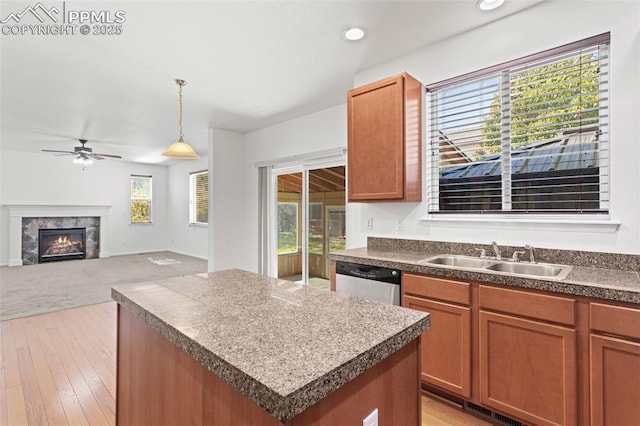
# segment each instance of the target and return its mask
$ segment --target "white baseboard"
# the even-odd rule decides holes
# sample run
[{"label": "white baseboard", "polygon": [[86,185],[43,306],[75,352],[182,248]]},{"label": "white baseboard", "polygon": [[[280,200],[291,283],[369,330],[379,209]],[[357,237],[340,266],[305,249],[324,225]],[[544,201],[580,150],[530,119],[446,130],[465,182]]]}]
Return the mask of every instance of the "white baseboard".
[{"label": "white baseboard", "polygon": [[171,250],[165,249],[158,249],[156,250],[145,250],[130,252],[120,252],[116,253],[110,252],[110,257],[120,256],[131,255],[137,255],[149,253],[167,252]]}]

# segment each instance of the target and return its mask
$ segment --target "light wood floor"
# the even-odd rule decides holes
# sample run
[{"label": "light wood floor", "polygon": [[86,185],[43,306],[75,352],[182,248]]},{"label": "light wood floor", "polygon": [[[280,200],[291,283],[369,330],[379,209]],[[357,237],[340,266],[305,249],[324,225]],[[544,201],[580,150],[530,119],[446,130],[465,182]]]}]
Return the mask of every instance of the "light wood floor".
[{"label": "light wood floor", "polygon": [[[25,425],[115,425],[116,305],[112,302],[101,304],[0,322],[0,425],[20,426]],[[472,426],[489,424],[444,403],[427,397],[422,397],[423,425],[447,426],[451,425]]]}]

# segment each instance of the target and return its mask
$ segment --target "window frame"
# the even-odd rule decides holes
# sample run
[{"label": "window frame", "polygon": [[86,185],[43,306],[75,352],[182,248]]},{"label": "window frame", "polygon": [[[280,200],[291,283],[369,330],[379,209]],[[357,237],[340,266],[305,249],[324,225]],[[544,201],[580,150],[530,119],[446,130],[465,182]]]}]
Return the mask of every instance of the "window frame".
[{"label": "window frame", "polygon": [[[129,211],[130,215],[130,225],[145,225],[153,223],[153,177],[152,175],[130,174],[130,207]],[[133,178],[143,178],[148,179],[149,185],[149,198],[134,197],[133,188],[131,184]],[[148,217],[148,221],[133,221],[133,207],[134,201],[147,201],[149,210]]]},{"label": "window frame", "polygon": [[[426,190],[426,220],[446,221],[455,220],[488,222],[486,221],[506,221],[539,223],[544,222],[566,222],[578,221],[584,224],[588,221],[600,224],[605,220],[609,221],[611,212],[611,201],[610,196],[602,198],[603,192],[601,187],[599,198],[605,205],[604,211],[583,213],[578,210],[566,212],[537,210],[528,211],[512,210],[487,211],[477,210],[466,212],[462,210],[431,210],[435,198],[438,198],[438,189],[433,183],[434,179],[439,179],[439,159],[434,160],[432,156],[440,154],[433,152],[433,140],[428,135],[425,140],[426,172],[425,184]],[[437,82],[426,86],[427,97],[435,90],[480,80],[513,69],[532,64],[564,54],[578,51],[585,48],[610,44],[610,33],[608,32],[520,58]],[[606,170],[606,185],[610,185],[610,164],[607,159],[605,166]],[[424,134],[431,135],[432,126],[430,118],[425,118],[425,125],[427,130]],[[610,142],[606,139],[606,152],[610,152]],[[431,107],[426,109],[430,115],[433,111]],[[607,91],[610,96],[609,82],[607,82]],[[603,193],[608,195],[612,192],[608,190]],[[499,182],[504,182],[504,174]],[[610,103],[607,97],[607,110]],[[608,120],[603,124],[608,127]],[[441,201],[435,200],[438,206]],[[513,159],[509,157],[509,163]]]},{"label": "window frame", "polygon": [[197,197],[196,184],[197,176],[201,175],[206,174],[208,180],[208,169],[203,169],[205,170],[201,170],[189,173],[189,225],[198,226],[208,226],[208,193],[207,196],[207,222],[201,222],[197,221]]}]

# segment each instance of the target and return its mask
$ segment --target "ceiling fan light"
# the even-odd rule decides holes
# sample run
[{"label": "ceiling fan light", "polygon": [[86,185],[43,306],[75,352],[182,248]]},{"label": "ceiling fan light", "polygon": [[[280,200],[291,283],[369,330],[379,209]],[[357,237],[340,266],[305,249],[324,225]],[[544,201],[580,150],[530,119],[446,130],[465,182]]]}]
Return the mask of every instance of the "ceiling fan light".
[{"label": "ceiling fan light", "polygon": [[166,151],[161,154],[166,157],[185,159],[195,159],[200,157],[189,144],[181,140],[174,143],[169,146]]}]

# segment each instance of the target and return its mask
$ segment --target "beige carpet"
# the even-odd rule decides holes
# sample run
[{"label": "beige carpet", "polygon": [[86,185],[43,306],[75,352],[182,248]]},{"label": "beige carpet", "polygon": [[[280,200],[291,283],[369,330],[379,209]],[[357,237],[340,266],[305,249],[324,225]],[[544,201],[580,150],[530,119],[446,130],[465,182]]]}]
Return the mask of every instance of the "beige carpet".
[{"label": "beige carpet", "polygon": [[207,268],[207,261],[200,259],[170,252],[155,252],[134,255],[114,256],[110,258],[66,261],[16,267],[0,267],[0,321],[111,301],[111,286],[118,284],[135,283],[206,272]]}]

